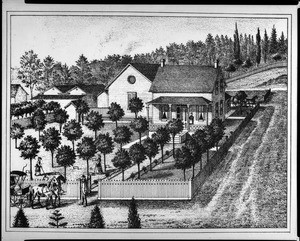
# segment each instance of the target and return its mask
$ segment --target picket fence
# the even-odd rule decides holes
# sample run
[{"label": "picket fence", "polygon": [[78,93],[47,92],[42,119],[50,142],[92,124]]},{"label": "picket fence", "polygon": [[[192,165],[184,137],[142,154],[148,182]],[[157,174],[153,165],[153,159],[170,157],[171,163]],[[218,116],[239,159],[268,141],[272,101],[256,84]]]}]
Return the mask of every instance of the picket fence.
[{"label": "picket fence", "polygon": [[[67,180],[66,183],[62,183],[62,187],[63,193],[61,197],[61,199],[80,199],[80,181],[74,180]],[[36,186],[40,184],[45,184],[46,182],[45,180],[39,179],[35,179],[33,180],[25,180],[23,184],[24,184],[25,187],[29,185],[34,186]]]},{"label": "picket fence", "polygon": [[188,200],[192,198],[191,185],[191,181],[171,180],[130,180],[125,181],[109,180],[100,181],[98,187],[98,199],[103,200],[128,200],[133,197],[140,200],[144,199],[151,200]]}]

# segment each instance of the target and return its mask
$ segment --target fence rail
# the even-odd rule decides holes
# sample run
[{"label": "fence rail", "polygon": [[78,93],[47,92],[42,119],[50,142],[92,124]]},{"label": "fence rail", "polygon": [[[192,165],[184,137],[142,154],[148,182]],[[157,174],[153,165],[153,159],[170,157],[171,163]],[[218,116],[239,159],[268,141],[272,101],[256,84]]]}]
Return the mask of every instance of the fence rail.
[{"label": "fence rail", "polygon": [[165,200],[171,199],[178,200],[187,200],[191,199],[192,195],[191,190],[191,181],[158,180],[142,180],[120,181],[112,181],[100,181],[98,188],[98,199],[107,200],[111,199],[114,200],[128,200],[133,197],[136,199],[142,199]]}]

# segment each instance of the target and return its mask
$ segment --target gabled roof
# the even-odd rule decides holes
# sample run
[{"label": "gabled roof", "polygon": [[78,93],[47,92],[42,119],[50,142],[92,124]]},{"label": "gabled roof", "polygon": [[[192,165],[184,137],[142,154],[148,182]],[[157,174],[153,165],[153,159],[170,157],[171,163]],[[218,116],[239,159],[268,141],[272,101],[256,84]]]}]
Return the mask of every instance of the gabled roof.
[{"label": "gabled roof", "polygon": [[23,89],[23,90],[26,94],[27,96],[28,94],[23,87],[19,84],[11,84],[11,98],[15,98],[16,95],[19,89],[19,88]]},{"label": "gabled roof", "polygon": [[76,100],[74,100],[70,102],[63,108],[66,108],[70,106],[71,105],[75,106],[76,107],[77,107]]},{"label": "gabled roof", "polygon": [[213,91],[215,82],[217,78],[219,69],[209,66],[185,65],[167,65],[163,67],[159,67],[157,73],[149,91],[156,93],[164,93],[168,92],[175,93],[210,93]]},{"label": "gabled roof", "polygon": [[53,86],[55,87],[63,93],[65,93],[76,87],[80,88],[81,89],[87,94],[99,95],[100,94],[104,91],[105,87],[105,85],[101,84],[88,85],[82,84],[74,84],[70,85],[57,85]]},{"label": "gabled roof", "polygon": [[137,63],[136,63],[128,63],[118,74],[118,75],[107,84],[106,89],[123,73],[129,66],[131,66],[141,73],[143,75],[150,81],[153,82],[156,75],[158,69],[160,65],[158,64]]},{"label": "gabled roof", "polygon": [[[244,92],[246,93],[247,97],[247,99],[254,99],[252,98],[257,97],[258,102],[259,101],[263,101],[264,100],[264,96],[266,95],[269,90],[245,90]],[[229,90],[225,92],[230,95],[232,97],[234,97],[238,92],[237,90],[235,91],[233,91]]]}]

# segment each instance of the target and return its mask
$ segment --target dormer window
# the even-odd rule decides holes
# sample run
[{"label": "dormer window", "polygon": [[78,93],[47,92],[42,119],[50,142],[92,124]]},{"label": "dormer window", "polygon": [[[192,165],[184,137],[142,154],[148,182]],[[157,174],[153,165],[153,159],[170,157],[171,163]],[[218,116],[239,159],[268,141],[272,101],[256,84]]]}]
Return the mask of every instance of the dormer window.
[{"label": "dormer window", "polygon": [[130,84],[134,84],[136,81],[136,80],[135,76],[131,75],[127,77],[129,78],[127,79]]}]

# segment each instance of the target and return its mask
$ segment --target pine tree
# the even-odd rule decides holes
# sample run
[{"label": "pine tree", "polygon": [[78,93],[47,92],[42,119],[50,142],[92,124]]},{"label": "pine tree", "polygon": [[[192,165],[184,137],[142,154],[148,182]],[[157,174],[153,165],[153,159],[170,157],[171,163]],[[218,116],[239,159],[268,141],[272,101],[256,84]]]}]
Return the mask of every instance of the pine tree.
[{"label": "pine tree", "polygon": [[21,227],[25,228],[29,227],[29,223],[27,218],[22,208],[19,208],[19,209],[14,219],[13,227]]},{"label": "pine tree", "polygon": [[239,35],[237,27],[237,22],[235,25],[234,42],[234,56],[235,62],[238,66],[239,65],[243,62],[241,61],[240,46]]},{"label": "pine tree", "polygon": [[258,31],[256,37],[257,50],[256,53],[256,61],[257,65],[259,65],[261,60],[261,46],[260,41],[261,43],[260,31],[258,27]]},{"label": "pine tree", "polygon": [[133,196],[132,199],[130,203],[128,217],[128,228],[141,228],[141,223],[137,209],[137,205],[135,200]]},{"label": "pine tree", "polygon": [[102,216],[100,209],[97,205],[95,205],[91,212],[91,216],[90,221],[88,226],[90,227],[88,228],[105,228],[105,223]]},{"label": "pine tree", "polygon": [[274,54],[277,53],[278,50],[277,35],[276,29],[274,24],[272,30],[271,34],[270,43],[270,48],[269,50],[270,54]]},{"label": "pine tree", "polygon": [[56,210],[52,213],[53,215],[54,216],[50,216],[50,219],[54,220],[54,222],[49,222],[49,225],[53,227],[59,228],[60,227],[65,227],[68,223],[66,222],[60,223],[60,220],[64,219],[64,218],[60,212],[60,210]]},{"label": "pine tree", "polygon": [[280,54],[286,54],[287,50],[286,52],[287,49],[286,42],[284,35],[284,33],[282,32],[278,42],[278,50]]},{"label": "pine tree", "polygon": [[263,44],[263,55],[264,63],[266,63],[269,51],[269,39],[267,33],[265,28],[265,30]]}]

